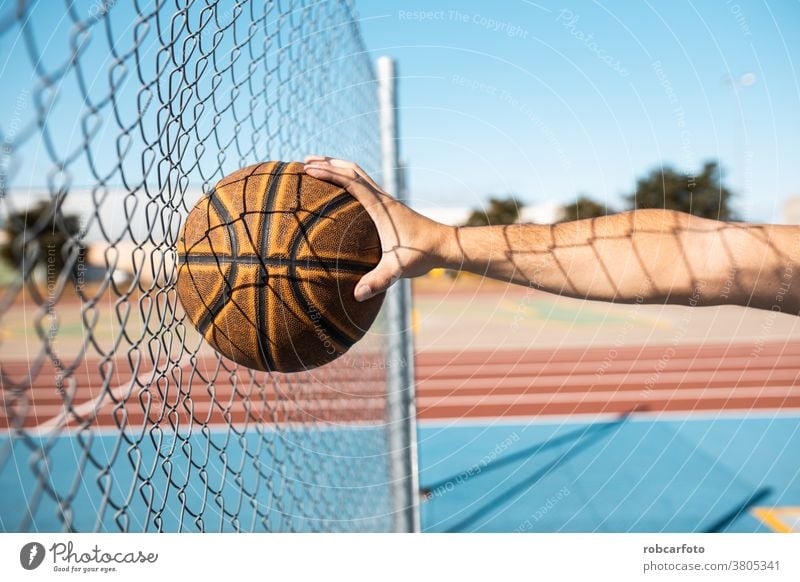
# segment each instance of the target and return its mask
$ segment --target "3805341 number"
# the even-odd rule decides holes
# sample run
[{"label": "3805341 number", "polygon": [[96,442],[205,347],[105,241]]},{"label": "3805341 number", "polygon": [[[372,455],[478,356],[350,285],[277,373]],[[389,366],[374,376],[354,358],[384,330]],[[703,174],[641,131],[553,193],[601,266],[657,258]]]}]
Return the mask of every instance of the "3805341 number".
[{"label": "3805341 number", "polygon": [[735,560],[731,562],[731,570],[736,571],[767,571],[765,570],[775,571],[779,570],[780,562],[776,560]]}]

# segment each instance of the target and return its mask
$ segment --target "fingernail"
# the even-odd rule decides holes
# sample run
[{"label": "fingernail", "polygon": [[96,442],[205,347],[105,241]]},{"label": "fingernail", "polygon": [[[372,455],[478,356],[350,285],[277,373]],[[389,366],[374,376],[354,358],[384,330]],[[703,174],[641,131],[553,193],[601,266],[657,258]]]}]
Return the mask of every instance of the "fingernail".
[{"label": "fingernail", "polygon": [[368,299],[372,296],[372,291],[370,287],[366,284],[362,284],[355,289],[355,296],[356,300],[360,302],[364,301]]}]

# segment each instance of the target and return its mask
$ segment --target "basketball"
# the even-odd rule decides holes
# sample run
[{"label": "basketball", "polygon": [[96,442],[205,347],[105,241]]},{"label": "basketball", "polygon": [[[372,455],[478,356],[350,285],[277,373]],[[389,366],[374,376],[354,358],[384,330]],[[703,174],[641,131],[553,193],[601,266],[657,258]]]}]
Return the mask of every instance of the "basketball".
[{"label": "basketball", "polygon": [[179,237],[177,292],[188,318],[208,343],[224,356],[246,367],[264,371],[295,372],[320,366],[339,357],[364,335],[378,314],[383,301],[383,294],[359,304],[352,295],[359,279],[377,265],[382,252],[377,230],[362,205],[344,189],[304,174],[302,163],[269,162],[246,167],[220,180],[211,192],[201,198],[190,212]]}]

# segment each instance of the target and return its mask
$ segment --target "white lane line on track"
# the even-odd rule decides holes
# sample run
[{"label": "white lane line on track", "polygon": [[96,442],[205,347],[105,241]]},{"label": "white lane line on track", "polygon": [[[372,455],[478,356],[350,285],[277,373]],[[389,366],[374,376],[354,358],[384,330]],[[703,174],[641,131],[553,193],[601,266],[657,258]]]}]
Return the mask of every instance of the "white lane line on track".
[{"label": "white lane line on track", "polygon": [[613,402],[654,402],[684,400],[698,401],[718,399],[735,400],[755,398],[800,396],[800,387],[789,385],[777,387],[749,388],[737,388],[659,389],[655,388],[647,391],[598,391],[576,392],[558,392],[534,394],[488,395],[483,396],[463,395],[449,395],[445,397],[417,397],[417,404],[422,408],[432,406],[509,405],[550,403]]},{"label": "white lane line on track", "polygon": [[[485,416],[427,418],[419,419],[418,424],[425,428],[448,428],[452,426],[466,427],[473,426],[482,428],[495,425],[573,425],[620,420],[621,413],[571,413],[567,414],[520,415],[506,414],[502,417]],[[766,420],[785,419],[800,420],[800,408],[732,409],[728,410],[648,411],[644,410],[628,413],[627,422],[652,422],[656,421],[673,422],[697,421],[702,422],[721,420]]]}]

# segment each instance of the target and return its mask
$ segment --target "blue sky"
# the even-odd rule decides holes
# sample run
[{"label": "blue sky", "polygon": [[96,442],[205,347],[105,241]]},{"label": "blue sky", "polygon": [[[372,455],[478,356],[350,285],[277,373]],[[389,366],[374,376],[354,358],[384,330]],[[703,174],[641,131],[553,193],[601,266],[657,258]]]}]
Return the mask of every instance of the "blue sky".
[{"label": "blue sky", "polygon": [[[800,194],[800,65],[792,59],[800,53],[800,0],[773,2],[734,0],[707,2],[667,1],[537,3],[525,0],[506,0],[502,2],[356,0],[362,32],[372,56],[390,55],[397,59],[400,73],[401,149],[409,167],[410,194],[416,207],[477,207],[493,194],[516,193],[525,203],[569,202],[582,192],[619,209],[639,176],[663,163],[687,172],[698,171],[706,159],[717,159],[725,171],[725,182],[738,194],[735,205],[742,218],[755,221],[779,221],[785,197]],[[85,105],[74,73],[59,83],[59,98],[48,116],[48,132],[59,157],[82,147],[84,130],[100,119],[107,125],[90,143],[98,173],[116,179],[118,133],[107,97],[112,60],[104,32],[99,26],[79,59],[94,101],[101,104],[97,119],[77,114]],[[0,36],[0,78],[8,89],[0,94],[0,128],[11,137],[24,135],[41,97],[30,90],[36,79],[25,40],[14,27]],[[27,20],[35,32],[43,70],[52,71],[69,59],[75,24],[66,14],[41,1]],[[0,172],[22,160],[15,184],[41,188],[50,174],[52,157],[42,140],[28,139],[20,157],[0,159]],[[125,125],[137,119],[139,81],[129,68],[125,84],[117,86],[115,103]],[[115,42],[121,50],[132,45],[135,17],[126,1],[112,11]],[[78,156],[69,165],[75,187],[91,182],[86,156]],[[142,143],[136,142],[126,155],[126,174],[133,183],[139,171]],[[214,124],[219,135],[235,134],[230,118],[217,120],[207,112],[201,123],[208,132]],[[155,67],[158,41],[153,31],[139,50],[148,66]],[[336,108],[327,107],[310,123],[336,129],[330,118]],[[298,157],[305,148],[298,144],[290,151],[269,149],[269,156]],[[219,58],[230,58],[230,37],[218,50]],[[0,0],[0,15],[14,9],[12,2]],[[239,158],[227,157],[224,170],[237,166]],[[218,11],[223,19],[232,16],[225,2]],[[319,60],[332,53],[321,48],[311,58]],[[216,169],[215,154],[208,148],[203,155],[214,158],[207,166]],[[190,124],[195,111],[191,105],[183,113]],[[207,73],[197,85],[202,89],[212,81]],[[90,13],[94,3],[75,4]],[[244,129],[236,139],[249,141]],[[220,175],[202,176],[213,183]],[[304,80],[298,75],[297,86],[302,91]]]},{"label": "blue sky", "polygon": [[520,0],[503,2],[451,1],[404,2],[356,0],[363,34],[373,56],[391,55],[399,65],[402,153],[408,164],[412,202],[421,207],[481,204],[489,194],[516,193],[526,202],[569,201],[584,192],[619,209],[622,195],[633,190],[636,178],[661,163],[689,172],[698,171],[705,159],[717,159],[725,170],[725,183],[737,192],[736,208],[745,219],[760,221],[778,220],[785,197],[800,194],[800,63],[800,2],[603,2],[536,3]]}]

